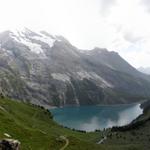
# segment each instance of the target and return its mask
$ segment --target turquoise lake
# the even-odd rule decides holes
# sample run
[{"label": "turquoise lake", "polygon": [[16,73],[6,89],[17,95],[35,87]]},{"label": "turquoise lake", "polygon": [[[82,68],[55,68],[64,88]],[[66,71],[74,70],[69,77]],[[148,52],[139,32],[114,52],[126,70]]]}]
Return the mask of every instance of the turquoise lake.
[{"label": "turquoise lake", "polygon": [[133,120],[143,112],[141,108],[140,109],[140,104],[129,104],[129,105],[101,106],[89,106],[71,107],[67,107],[51,109],[50,111],[51,111],[54,117],[54,120],[60,124],[67,127],[76,129],[81,130],[89,131],[93,131],[96,129],[101,129],[110,127],[115,126],[120,126],[125,125],[129,123]]}]

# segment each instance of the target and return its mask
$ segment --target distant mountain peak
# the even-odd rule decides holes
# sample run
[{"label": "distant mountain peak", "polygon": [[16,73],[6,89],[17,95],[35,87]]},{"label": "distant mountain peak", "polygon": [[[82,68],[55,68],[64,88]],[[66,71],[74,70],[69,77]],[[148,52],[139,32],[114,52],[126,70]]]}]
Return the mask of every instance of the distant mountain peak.
[{"label": "distant mountain peak", "polygon": [[25,28],[21,30],[12,30],[9,32],[9,36],[16,42],[22,44],[26,46],[33,52],[38,53],[36,54],[44,53],[42,46],[41,48],[41,43],[43,43],[47,45],[51,48],[54,45],[55,41],[61,41],[62,39],[57,36],[52,35],[44,31],[38,32],[33,31],[27,28]]}]

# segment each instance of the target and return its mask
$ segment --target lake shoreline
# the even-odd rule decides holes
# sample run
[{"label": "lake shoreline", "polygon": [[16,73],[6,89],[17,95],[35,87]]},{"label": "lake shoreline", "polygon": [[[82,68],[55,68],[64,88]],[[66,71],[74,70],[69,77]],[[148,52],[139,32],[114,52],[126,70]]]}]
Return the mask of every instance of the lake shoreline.
[{"label": "lake shoreline", "polygon": [[72,129],[79,130],[83,131],[90,132],[97,130],[102,130],[105,128],[110,128],[114,126],[123,126],[128,124],[138,117],[140,115],[143,113],[143,109],[139,106],[141,106],[141,103],[131,103],[133,104],[105,105],[79,106],[81,107],[74,106],[64,107],[53,109],[50,110],[53,116],[54,116],[54,120],[59,124],[65,127]]},{"label": "lake shoreline", "polygon": [[68,108],[69,107],[71,108],[74,107],[72,108],[77,107],[83,107],[92,106],[90,107],[94,106],[92,107],[97,106],[110,106],[114,107],[119,106],[126,106],[134,104],[132,105],[137,104],[138,104],[142,105],[143,103],[147,101],[148,100],[143,100],[145,101],[141,101],[132,103],[127,103],[113,104],[104,104],[90,105],[70,105],[62,106],[56,107],[58,106],[52,106],[48,108],[49,110],[59,108]]}]

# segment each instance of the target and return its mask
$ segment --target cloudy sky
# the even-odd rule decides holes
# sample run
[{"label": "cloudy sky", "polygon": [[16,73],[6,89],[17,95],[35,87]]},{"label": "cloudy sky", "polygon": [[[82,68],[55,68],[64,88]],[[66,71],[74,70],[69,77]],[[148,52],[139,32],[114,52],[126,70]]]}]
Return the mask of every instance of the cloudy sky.
[{"label": "cloudy sky", "polygon": [[103,47],[116,51],[131,64],[136,67],[142,66],[146,67],[150,66],[150,0],[0,0],[0,31],[6,30],[14,28],[20,28],[25,27],[29,28],[33,30],[46,30],[51,33],[56,34],[60,34],[67,38],[70,42],[79,48],[84,49],[91,49],[95,47]]}]

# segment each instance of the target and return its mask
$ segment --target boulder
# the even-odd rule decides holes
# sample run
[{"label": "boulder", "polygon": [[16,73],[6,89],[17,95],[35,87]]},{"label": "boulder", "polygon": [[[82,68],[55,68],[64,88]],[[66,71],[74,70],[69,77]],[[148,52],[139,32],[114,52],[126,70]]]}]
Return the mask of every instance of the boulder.
[{"label": "boulder", "polygon": [[10,139],[4,139],[0,141],[0,150],[19,150],[20,148],[20,142],[18,140]]}]

